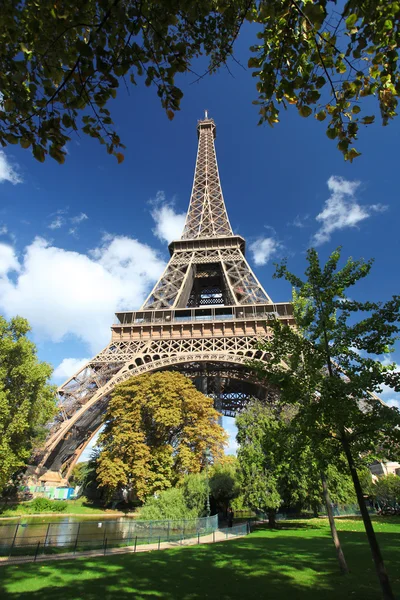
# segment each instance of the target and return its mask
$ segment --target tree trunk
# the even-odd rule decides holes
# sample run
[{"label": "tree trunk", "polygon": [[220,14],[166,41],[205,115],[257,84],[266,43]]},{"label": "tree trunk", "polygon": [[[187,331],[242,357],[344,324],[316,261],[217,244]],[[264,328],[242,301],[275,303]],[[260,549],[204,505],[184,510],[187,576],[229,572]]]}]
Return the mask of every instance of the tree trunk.
[{"label": "tree trunk", "polygon": [[276,523],[275,514],[276,516],[275,510],[268,510],[268,523],[270,528],[276,528]]},{"label": "tree trunk", "polygon": [[362,490],[358,475],[351,452],[350,444],[344,431],[341,436],[341,441],[349,466],[359,506],[375,566],[377,574],[383,594],[384,600],[395,600],[391,586],[384,564],[380,549],[372,524],[364,499]]},{"label": "tree trunk", "polygon": [[327,513],[332,537],[336,551],[339,565],[342,574],[348,574],[349,570],[341,546],[335,523],[332,507],[325,475],[323,472],[320,473],[322,484],[324,501],[326,506]]}]

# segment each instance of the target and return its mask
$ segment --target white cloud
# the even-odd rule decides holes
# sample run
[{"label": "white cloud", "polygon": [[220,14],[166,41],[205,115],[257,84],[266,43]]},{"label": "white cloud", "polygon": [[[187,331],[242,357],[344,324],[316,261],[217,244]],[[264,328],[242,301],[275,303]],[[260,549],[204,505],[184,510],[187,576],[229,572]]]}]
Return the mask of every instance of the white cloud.
[{"label": "white cloud", "polygon": [[13,248],[7,244],[0,243],[0,278],[4,276],[13,271],[19,271],[19,263]]},{"label": "white cloud", "polygon": [[337,176],[331,176],[327,183],[331,195],[325,203],[322,211],[316,216],[316,220],[321,223],[321,227],[313,237],[312,242],[316,245],[320,245],[330,240],[332,233],[336,230],[352,227],[356,227],[360,222],[370,217],[373,212],[383,212],[387,207],[379,204],[367,205],[359,205],[355,197],[355,193],[360,185],[360,181],[349,181]]},{"label": "white cloud", "polygon": [[13,166],[9,162],[4,152],[0,149],[0,183],[6,182],[6,181],[11,183],[15,185],[22,182],[22,179]]},{"label": "white cloud", "polygon": [[297,215],[294,220],[290,223],[288,223],[288,224],[298,228],[302,228],[306,227],[306,223],[304,222],[308,221],[309,217],[309,215],[305,215],[304,217],[300,217],[300,215]]},{"label": "white cloud", "polygon": [[265,238],[259,238],[253,242],[249,245],[249,249],[252,254],[254,263],[258,266],[262,266],[266,264],[270,259],[277,251],[280,245],[278,241],[270,236]]},{"label": "white cloud", "polygon": [[74,224],[78,224],[88,219],[88,217],[85,213],[81,212],[79,215],[70,218],[70,222]]},{"label": "white cloud", "polygon": [[65,223],[65,219],[61,216],[57,216],[49,225],[48,228],[53,230],[61,228]]},{"label": "white cloud", "polygon": [[156,198],[149,203],[153,205],[151,213],[156,225],[152,232],[161,240],[169,243],[174,240],[180,239],[183,231],[186,217],[186,213],[176,213],[174,207],[173,203],[166,201],[164,192],[160,191],[156,193]]},{"label": "white cloud", "polygon": [[[103,244],[86,255],[52,246],[43,238],[36,238],[26,249],[21,264],[17,263],[11,247],[3,254],[3,276],[0,280],[0,308],[8,317],[19,314],[27,318],[31,324],[36,338],[60,343],[67,335],[73,335],[87,343],[92,353],[96,352],[110,341],[109,328],[113,320],[113,313],[117,310],[138,308],[165,266],[156,251],[134,239],[107,235],[103,240]],[[17,278],[11,279],[4,274],[17,266],[20,270]]]},{"label": "white cloud", "polygon": [[57,382],[63,382],[69,379],[73,375],[91,359],[89,358],[65,358],[56,368],[53,373],[53,379]]},{"label": "white cloud", "polygon": [[8,229],[6,225],[4,225],[0,227],[0,235],[6,235],[8,233]]}]

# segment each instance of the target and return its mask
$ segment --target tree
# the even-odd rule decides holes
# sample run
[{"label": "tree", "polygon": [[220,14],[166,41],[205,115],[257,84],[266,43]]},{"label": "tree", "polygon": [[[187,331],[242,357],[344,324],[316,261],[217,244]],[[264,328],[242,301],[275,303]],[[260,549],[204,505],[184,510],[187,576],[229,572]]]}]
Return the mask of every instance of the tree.
[{"label": "tree", "polygon": [[197,516],[202,516],[205,510],[207,498],[209,492],[206,477],[204,471],[201,473],[197,473],[189,474],[185,476],[181,485],[185,502],[186,505],[189,511],[194,511]]},{"label": "tree", "polygon": [[69,479],[69,484],[76,486],[81,486],[86,480],[86,478],[89,464],[87,460],[86,462],[81,462],[76,464],[73,469],[71,475]]},{"label": "tree", "polygon": [[147,498],[144,505],[139,509],[139,518],[145,520],[161,520],[168,519],[175,520],[195,518],[199,516],[195,509],[189,509],[185,501],[184,492],[182,488],[175,487],[170,489],[164,490],[155,496]]},{"label": "tree", "polygon": [[396,372],[394,363],[385,367],[376,357],[389,352],[399,332],[400,309],[400,296],[395,296],[386,303],[361,302],[347,298],[348,289],[370,273],[372,261],[349,259],[342,268],[338,268],[341,252],[339,247],[329,258],[325,266],[321,267],[317,251],[310,249],[307,255],[308,264],[305,281],[289,272],[285,263],[277,267],[276,277],[285,277],[294,287],[294,312],[297,328],[292,328],[277,321],[271,324],[273,336],[260,345],[269,355],[268,368],[260,367],[260,373],[281,388],[282,402],[298,406],[296,422],[318,451],[321,445],[329,443],[332,449],[343,452],[346,457],[379,579],[385,598],[392,600],[393,596],[380,551],[364,499],[357,468],[367,456],[371,463],[374,457],[397,458],[400,453],[400,412],[383,404],[376,395],[384,384],[400,391],[400,373]]},{"label": "tree", "polygon": [[45,425],[56,412],[55,395],[55,388],[48,383],[52,370],[51,365],[38,361],[35,344],[26,336],[30,330],[28,322],[20,317],[15,317],[8,322],[0,316],[0,492],[9,484],[10,480],[23,472],[31,457],[33,449],[44,440],[46,433]]},{"label": "tree", "polygon": [[277,456],[275,443],[273,450],[265,448],[265,440],[277,439],[274,435],[279,427],[278,420],[270,407],[264,406],[259,402],[255,402],[244,411],[236,417],[237,435],[237,440],[239,444],[238,459],[242,475],[243,492],[245,503],[253,510],[267,512],[270,526],[275,528],[275,514],[282,501],[278,488]]},{"label": "tree", "polygon": [[[109,107],[121,83],[135,85],[143,80],[146,86],[154,85],[170,120],[179,108],[183,94],[177,83],[180,74],[189,73],[197,80],[209,73],[215,73],[234,53],[234,44],[244,22],[249,22],[248,30],[253,32],[255,44],[248,65],[256,79],[260,120],[272,126],[279,121],[279,108],[294,105],[302,117],[315,116],[318,121],[328,120],[327,134],[330,139],[337,139],[339,149],[349,161],[360,154],[352,146],[360,125],[372,124],[376,115],[370,114],[371,98],[376,99],[384,126],[395,116],[400,87],[397,54],[399,39],[398,3],[384,0],[349,0],[339,7],[334,0],[236,0],[229,2],[170,0],[136,2],[132,0],[73,0],[59,4],[49,0],[16,2],[12,0],[3,0],[0,7],[1,32],[0,85],[3,100],[0,109],[0,141],[3,145],[19,143],[24,148],[31,148],[34,157],[43,162],[47,154],[59,162],[65,162],[65,146],[72,133],[80,131],[97,139],[121,162],[123,144],[114,127]],[[206,73],[196,75],[197,57],[207,55],[209,62]],[[364,97],[366,113],[361,108]]]},{"label": "tree", "polygon": [[392,474],[387,475],[379,478],[373,486],[372,489],[372,494],[375,500],[380,504],[394,506],[400,502],[400,477]]},{"label": "tree", "polygon": [[[245,499],[252,496],[251,505],[254,510],[261,509],[268,513],[270,525],[274,526],[276,508],[283,507],[299,511],[310,508],[317,514],[322,502],[325,502],[328,514],[331,512],[331,502],[348,502],[354,500],[354,491],[351,495],[349,476],[343,475],[343,455],[336,456],[334,464],[327,465],[326,456],[314,455],[310,441],[297,426],[297,411],[291,406],[271,406],[254,401],[237,418],[239,448],[238,457],[242,473]],[[323,487],[327,488],[329,483],[330,497],[323,493]],[[343,571],[347,570],[343,557],[341,556]],[[321,472],[325,482],[325,486],[321,486]],[[338,540],[335,527],[332,535]],[[264,506],[257,504],[263,498]],[[259,488],[263,495],[259,495]]]},{"label": "tree", "polygon": [[225,456],[222,460],[213,465],[210,471],[209,483],[211,494],[215,501],[218,508],[226,513],[228,508],[231,503],[239,494],[240,490],[239,479],[238,462],[236,458],[232,456]]},{"label": "tree", "polygon": [[218,423],[218,413],[213,407],[213,400],[199,392],[188,378],[176,372],[159,372],[152,374],[145,374],[131,379],[117,386],[114,391],[105,416],[106,426],[99,439],[100,454],[97,465],[97,477],[100,486],[106,488],[109,494],[122,487],[131,487],[141,502],[148,496],[171,487],[183,479],[186,474],[200,472],[205,465],[205,454],[208,450],[214,460],[221,456],[227,437],[223,429]]}]

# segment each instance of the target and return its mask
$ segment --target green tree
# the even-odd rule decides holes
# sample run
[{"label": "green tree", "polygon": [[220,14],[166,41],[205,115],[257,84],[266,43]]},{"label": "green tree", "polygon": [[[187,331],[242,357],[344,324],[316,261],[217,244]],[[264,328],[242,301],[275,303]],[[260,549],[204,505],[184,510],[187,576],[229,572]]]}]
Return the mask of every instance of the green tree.
[{"label": "green tree", "polygon": [[372,487],[372,494],[375,500],[380,504],[386,505],[387,504],[393,506],[400,503],[400,477],[392,474],[386,476],[380,477]]},{"label": "green tree", "polygon": [[181,485],[185,502],[186,505],[189,511],[194,511],[197,516],[202,516],[204,512],[208,494],[208,487],[204,470],[200,473],[193,473],[185,476]]},{"label": "green tree", "polygon": [[265,447],[265,440],[276,439],[276,431],[279,427],[279,423],[272,408],[263,405],[259,402],[254,402],[236,417],[237,435],[237,440],[239,444],[238,459],[242,476],[242,491],[245,503],[253,510],[267,512],[270,526],[275,528],[275,517],[276,511],[283,501],[278,489],[277,458],[276,445],[272,450]]},{"label": "green tree", "polygon": [[13,318],[8,322],[0,316],[0,492],[9,484],[10,480],[23,472],[29,462],[33,450],[44,440],[46,433],[45,425],[56,412],[55,397],[55,388],[48,383],[52,370],[51,366],[38,360],[35,346],[28,337],[30,329],[27,321],[20,317]]},{"label": "green tree", "polygon": [[81,462],[76,464],[73,469],[71,475],[69,479],[69,483],[74,486],[82,486],[86,479],[89,461]]},{"label": "green tree", "polygon": [[168,519],[175,520],[197,518],[198,516],[196,509],[189,509],[185,501],[184,489],[176,487],[159,492],[156,496],[148,497],[139,511],[139,518],[145,520],[159,520]]},{"label": "green tree", "polygon": [[269,366],[262,374],[281,388],[282,403],[298,405],[296,422],[306,436],[311,439],[317,455],[321,445],[329,444],[332,458],[335,452],[343,452],[347,460],[378,575],[385,598],[392,599],[393,595],[373,528],[365,503],[357,469],[362,463],[361,457],[371,460],[376,457],[397,458],[400,452],[400,412],[383,404],[376,395],[384,384],[400,391],[400,374],[395,371],[395,364],[385,366],[375,357],[389,352],[399,332],[400,297],[396,296],[384,304],[373,302],[359,302],[348,298],[348,289],[370,273],[372,262],[348,260],[342,268],[338,267],[341,252],[339,247],[330,257],[323,268],[320,264],[318,254],[313,248],[308,251],[306,279],[302,280],[288,271],[285,262],[277,268],[276,276],[286,278],[294,288],[294,311],[297,327],[291,328],[277,321],[271,324],[273,336],[260,345],[269,354]]},{"label": "green tree", "polygon": [[219,509],[220,509],[225,513],[233,500],[240,494],[240,487],[238,463],[236,458],[232,456],[225,456],[222,460],[213,465],[209,473],[209,481],[210,491]]},{"label": "green tree", "polygon": [[205,465],[205,453],[209,450],[211,457],[215,460],[222,456],[227,437],[223,429],[218,423],[218,413],[213,407],[213,400],[199,392],[188,378],[176,372],[158,372],[153,374],[145,374],[131,379],[117,386],[114,391],[105,416],[106,425],[98,443],[101,452],[97,462],[97,479],[100,487],[106,488],[111,496],[120,487],[130,487],[140,500],[177,484],[187,474],[200,472]]},{"label": "green tree", "polygon": [[[356,500],[349,475],[343,474],[343,455],[336,456],[335,464],[327,465],[325,457],[318,458],[314,455],[310,441],[297,426],[297,411],[290,406],[269,406],[256,401],[252,403],[237,418],[239,448],[238,457],[242,472],[243,483],[246,497],[246,490],[250,490],[252,495],[251,507],[256,510],[261,509],[269,513],[270,526],[274,526],[276,508],[302,510],[311,508],[317,516],[322,501],[326,504],[326,508],[330,513],[331,502],[350,502]],[[257,488],[263,486],[263,480],[268,484],[264,492],[264,508],[257,504]],[[321,473],[330,492],[330,497],[324,498]],[[259,475],[256,482],[254,478],[256,471],[263,474],[263,478]],[[270,507],[266,502],[270,495]]]},{"label": "green tree", "polygon": [[336,140],[339,149],[349,161],[359,154],[352,145],[360,125],[370,125],[376,117],[371,112],[371,100],[375,100],[385,126],[395,115],[400,86],[397,50],[399,43],[399,3],[385,0],[349,0],[339,6],[335,0],[234,0],[229,2],[174,0],[136,2],[132,0],[89,0],[55,3],[51,0],[3,0],[0,6],[1,33],[0,84],[2,99],[0,110],[0,144],[19,144],[24,148],[31,148],[33,155],[42,163],[47,155],[62,163],[66,155],[65,146],[73,132],[80,131],[98,139],[120,162],[124,159],[119,149],[124,147],[113,123],[110,108],[121,83],[135,85],[143,81],[146,86],[154,86],[170,120],[180,107],[182,92],[177,84],[180,74],[190,73],[198,81],[205,73],[195,74],[199,56],[206,55],[209,60],[206,73],[213,73],[234,54],[234,44],[244,22],[248,22],[247,31],[255,36],[248,65],[256,80],[261,123],[266,122],[272,126],[279,121],[279,108],[294,105],[301,117],[315,116],[318,121],[328,120],[327,136]]}]

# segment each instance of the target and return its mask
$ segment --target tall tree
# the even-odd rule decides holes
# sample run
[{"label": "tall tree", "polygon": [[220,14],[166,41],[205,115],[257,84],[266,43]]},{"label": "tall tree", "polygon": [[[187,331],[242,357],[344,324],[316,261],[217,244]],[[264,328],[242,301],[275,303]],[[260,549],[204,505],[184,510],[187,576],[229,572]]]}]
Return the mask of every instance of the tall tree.
[{"label": "tall tree", "polygon": [[[255,44],[250,49],[253,54],[247,65],[254,70],[260,110],[260,123],[266,122],[272,126],[279,121],[279,108],[294,105],[301,117],[315,116],[318,121],[328,121],[326,133],[330,139],[336,139],[339,149],[349,161],[359,154],[353,146],[360,125],[370,125],[376,117],[371,112],[371,100],[375,100],[385,126],[395,115],[400,86],[397,50],[399,43],[399,3],[385,0],[348,0],[339,6],[335,0],[234,0],[229,2],[174,0],[161,0],[157,3],[146,0],[72,0],[56,3],[52,0],[3,0],[0,6],[0,86],[2,97],[0,109],[0,143],[4,145],[18,143],[24,148],[31,148],[36,159],[43,162],[47,154],[59,162],[65,162],[65,145],[74,131],[81,131],[99,140],[121,162],[123,145],[114,125],[109,108],[121,83],[153,85],[170,120],[179,108],[183,93],[176,83],[180,74],[191,73],[194,80],[214,72],[234,54],[234,44],[244,22],[248,22],[247,32],[253,32]],[[205,72],[195,73],[200,55],[206,55],[210,60]]]},{"label": "tall tree", "polygon": [[[317,455],[313,451],[312,442],[297,425],[297,409],[290,405],[276,406],[264,405],[257,401],[248,406],[244,412],[237,417],[239,450],[238,457],[242,473],[245,499],[253,509],[263,509],[268,515],[270,527],[274,527],[276,509],[281,506],[301,508],[312,508],[316,513],[321,503],[325,503],[340,568],[343,573],[347,573],[348,569],[340,543],[333,517],[331,501],[348,500],[348,477],[340,475],[342,456],[336,455],[334,463],[328,466],[327,461],[330,451],[329,444],[320,447]],[[329,496],[328,483],[332,485],[333,494]]]},{"label": "tall tree", "polygon": [[35,344],[27,337],[30,330],[28,322],[19,316],[8,321],[0,316],[0,493],[9,484],[11,480],[25,469],[30,459],[33,449],[43,441],[46,433],[45,425],[56,412],[55,395],[55,388],[48,383],[52,370],[51,365],[38,361]]},{"label": "tall tree", "polygon": [[399,332],[400,309],[400,297],[396,296],[384,304],[352,300],[347,296],[349,288],[368,275],[373,262],[349,259],[342,268],[338,267],[341,254],[340,247],[330,257],[325,266],[321,266],[317,252],[313,248],[308,251],[306,277],[303,281],[289,271],[285,263],[277,267],[276,277],[285,277],[294,287],[294,311],[297,328],[291,328],[277,321],[272,324],[273,336],[260,346],[269,353],[269,366],[262,374],[281,387],[282,402],[299,406],[296,421],[317,449],[327,442],[346,456],[380,583],[385,599],[394,599],[379,547],[365,503],[357,469],[361,456],[393,458],[400,456],[400,412],[383,404],[376,395],[385,384],[400,392],[400,373],[395,371],[395,365],[383,365],[376,357],[389,352]]},{"label": "tall tree", "polygon": [[237,459],[233,456],[225,456],[222,460],[212,466],[209,473],[209,482],[211,494],[217,505],[225,514],[231,502],[240,494],[239,467]]},{"label": "tall tree", "polygon": [[203,469],[208,452],[214,461],[221,456],[227,437],[223,429],[218,423],[218,413],[213,407],[213,400],[199,392],[188,378],[176,372],[158,372],[153,374],[145,374],[131,379],[117,386],[114,391],[105,416],[106,426],[99,439],[100,454],[97,464],[97,476],[100,487],[106,487],[110,495],[120,487],[131,487],[139,499],[143,500],[150,495],[173,486],[189,473],[198,473]]}]

